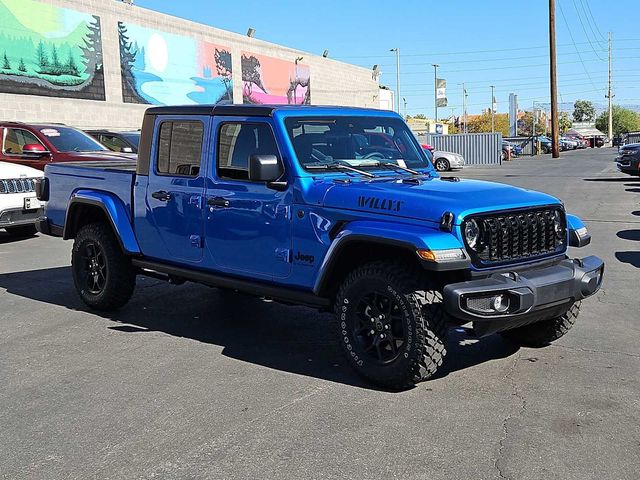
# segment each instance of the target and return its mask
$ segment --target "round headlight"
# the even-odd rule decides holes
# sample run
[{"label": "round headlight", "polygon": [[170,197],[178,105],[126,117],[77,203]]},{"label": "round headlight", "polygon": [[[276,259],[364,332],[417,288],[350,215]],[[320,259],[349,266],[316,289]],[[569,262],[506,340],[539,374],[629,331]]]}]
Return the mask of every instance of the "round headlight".
[{"label": "round headlight", "polygon": [[565,231],[563,219],[559,211],[556,211],[553,217],[554,229],[556,237],[561,240],[565,238]]},{"label": "round headlight", "polygon": [[480,230],[478,225],[475,220],[471,219],[471,220],[465,222],[464,230],[464,234],[465,240],[468,246],[474,250],[477,245],[480,234]]}]

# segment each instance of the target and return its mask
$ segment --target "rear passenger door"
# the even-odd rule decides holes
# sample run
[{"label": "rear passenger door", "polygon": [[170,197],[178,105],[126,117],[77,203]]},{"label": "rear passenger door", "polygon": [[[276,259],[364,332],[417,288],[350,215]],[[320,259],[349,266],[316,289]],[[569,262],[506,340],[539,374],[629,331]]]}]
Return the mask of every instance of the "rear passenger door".
[{"label": "rear passenger door", "polygon": [[208,136],[210,116],[189,116],[185,118],[173,117],[158,117],[156,120],[146,196],[147,218],[155,229],[155,234],[146,230],[145,246],[145,254],[150,257],[183,263],[200,262],[203,256],[203,199],[205,187],[205,179],[207,148],[205,140]]}]

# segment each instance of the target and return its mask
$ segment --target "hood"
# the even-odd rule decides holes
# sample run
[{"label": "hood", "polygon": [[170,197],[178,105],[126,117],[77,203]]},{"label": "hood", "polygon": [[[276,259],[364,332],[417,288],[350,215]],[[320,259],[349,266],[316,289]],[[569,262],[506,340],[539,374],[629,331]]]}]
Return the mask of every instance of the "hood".
[{"label": "hood", "polygon": [[370,212],[399,217],[418,219],[439,223],[443,213],[449,211],[455,215],[454,223],[459,224],[461,219],[470,214],[477,213],[554,204],[562,204],[559,200],[549,195],[538,192],[503,184],[483,181],[464,179],[453,181],[440,178],[423,178],[419,184],[405,183],[400,179],[381,181],[364,181],[340,184],[325,180],[315,183],[311,188],[326,189],[323,197],[318,191],[313,196],[322,198],[321,203],[324,207]]},{"label": "hood", "polygon": [[27,166],[6,162],[0,162],[0,179],[32,178],[38,178],[43,176],[45,174],[41,171]]},{"label": "hood", "polygon": [[89,161],[96,160],[136,160],[138,155],[131,153],[125,153],[110,151],[84,152],[72,152],[64,152],[64,156],[65,155],[70,158]]}]

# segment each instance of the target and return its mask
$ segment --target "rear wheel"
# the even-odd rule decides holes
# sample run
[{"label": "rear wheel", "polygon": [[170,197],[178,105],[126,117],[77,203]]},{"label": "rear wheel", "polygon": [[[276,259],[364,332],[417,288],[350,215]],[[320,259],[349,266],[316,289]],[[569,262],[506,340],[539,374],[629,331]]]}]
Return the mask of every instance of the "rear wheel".
[{"label": "rear wheel", "polygon": [[99,310],[114,310],[126,304],[132,295],[135,285],[135,272],[128,257],[124,255],[110,226],[103,223],[96,223],[83,226],[75,237],[72,253],[72,272],[76,289],[83,302],[92,308]]},{"label": "rear wheel", "polygon": [[35,225],[20,225],[22,226],[6,227],[5,229],[8,234],[15,237],[29,237],[35,235],[37,231]]},{"label": "rear wheel", "polygon": [[502,336],[514,343],[521,346],[538,347],[546,346],[553,341],[558,339],[565,335],[572,327],[576,321],[580,311],[581,302],[576,302],[570,307],[568,311],[561,316],[538,322],[517,328],[501,332]]},{"label": "rear wheel", "polygon": [[449,161],[443,158],[439,158],[435,160],[435,169],[438,171],[447,171],[450,169],[450,165]]},{"label": "rear wheel", "polygon": [[337,334],[343,351],[352,366],[362,375],[376,384],[389,388],[398,389],[409,387],[432,376],[440,366],[446,353],[445,340],[447,328],[441,294],[421,273],[402,263],[387,261],[378,261],[360,266],[351,272],[341,286],[336,299],[335,312],[337,323]]}]

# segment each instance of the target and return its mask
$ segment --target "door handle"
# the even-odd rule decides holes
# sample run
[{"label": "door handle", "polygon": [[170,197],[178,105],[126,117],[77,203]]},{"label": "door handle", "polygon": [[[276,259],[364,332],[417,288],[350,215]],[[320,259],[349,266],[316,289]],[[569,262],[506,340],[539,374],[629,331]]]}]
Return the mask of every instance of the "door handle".
[{"label": "door handle", "polygon": [[171,198],[171,194],[165,191],[161,190],[162,191],[156,191],[151,194],[152,198],[162,201],[169,201]]},{"label": "door handle", "polygon": [[226,208],[230,206],[230,201],[222,197],[214,197],[212,198],[208,198],[207,203],[207,205],[214,207],[221,207]]}]

